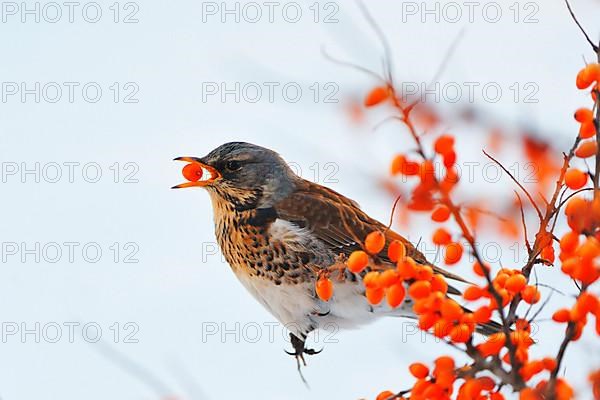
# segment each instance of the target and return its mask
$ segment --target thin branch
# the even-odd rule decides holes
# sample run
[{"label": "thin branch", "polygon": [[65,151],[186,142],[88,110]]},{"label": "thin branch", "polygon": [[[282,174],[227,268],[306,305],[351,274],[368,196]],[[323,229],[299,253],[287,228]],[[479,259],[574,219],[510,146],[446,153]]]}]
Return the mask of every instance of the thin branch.
[{"label": "thin branch", "polygon": [[593,48],[594,52],[598,53],[600,49],[590,38],[589,36],[578,20],[574,13],[568,0],[565,0],[566,5],[570,14],[572,18],[579,28],[585,37],[587,41],[591,46]]},{"label": "thin branch", "polygon": [[540,220],[540,222],[543,218],[542,213],[530,194],[522,185],[512,174],[508,169],[507,169],[498,161],[484,150],[482,150],[485,155],[503,169],[509,176],[525,194],[536,211]]}]

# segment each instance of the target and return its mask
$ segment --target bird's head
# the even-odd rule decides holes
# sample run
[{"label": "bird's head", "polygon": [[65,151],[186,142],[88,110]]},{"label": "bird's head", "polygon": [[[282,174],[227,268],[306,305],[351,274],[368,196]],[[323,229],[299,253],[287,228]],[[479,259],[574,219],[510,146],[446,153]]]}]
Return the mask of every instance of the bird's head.
[{"label": "bird's head", "polygon": [[253,144],[242,142],[229,142],[218,147],[203,157],[179,157],[174,160],[189,162],[183,170],[185,177],[191,181],[173,187],[173,188],[202,187],[208,190],[213,200],[225,201],[239,210],[269,206],[278,200],[286,196],[293,190],[297,177],[291,170],[286,163],[276,152]]}]

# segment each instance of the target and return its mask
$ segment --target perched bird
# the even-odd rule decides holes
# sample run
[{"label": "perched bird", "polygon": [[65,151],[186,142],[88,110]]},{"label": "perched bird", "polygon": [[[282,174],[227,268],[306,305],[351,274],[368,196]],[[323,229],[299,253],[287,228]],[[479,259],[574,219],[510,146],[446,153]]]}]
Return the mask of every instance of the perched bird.
[{"label": "perched bird", "polygon": [[[200,171],[201,179],[177,185],[173,188],[202,187],[208,191],[213,206],[216,237],[223,254],[235,274],[248,291],[289,330],[294,356],[304,362],[303,354],[317,354],[315,350],[305,348],[306,337],[312,331],[331,323],[340,328],[353,328],[387,315],[414,317],[411,299],[407,297],[400,307],[392,309],[384,302],[376,306],[370,305],[364,295],[365,289],[360,278],[346,269],[344,281],[335,284],[334,296],[326,303],[316,296],[315,285],[319,271],[342,262],[354,251],[361,249],[361,244],[369,233],[377,230],[385,233],[386,247],[392,240],[399,240],[405,245],[408,255],[418,263],[430,266],[449,280],[467,282],[462,278],[432,265],[409,241],[366,214],[355,202],[332,190],[297,176],[276,152],[250,143],[232,142],[221,145],[204,157],[179,157],[174,159],[191,163]],[[395,263],[389,260],[384,250],[377,258],[378,267],[395,268]],[[498,324],[489,323],[479,329],[486,334],[499,330]],[[449,294],[461,294],[456,288],[449,286]]]}]

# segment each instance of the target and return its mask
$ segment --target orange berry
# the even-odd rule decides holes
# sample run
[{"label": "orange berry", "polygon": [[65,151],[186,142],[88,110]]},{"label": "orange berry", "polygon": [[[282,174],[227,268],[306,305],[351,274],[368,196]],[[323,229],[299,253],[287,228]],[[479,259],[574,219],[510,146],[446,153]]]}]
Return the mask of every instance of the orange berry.
[{"label": "orange berry", "polygon": [[541,295],[537,288],[534,286],[530,285],[528,286],[527,286],[522,290],[521,295],[524,301],[529,304],[534,304],[540,301]]},{"label": "orange berry", "polygon": [[399,154],[393,158],[390,169],[391,174],[394,175],[402,173],[405,167],[407,161],[405,156],[401,154]]},{"label": "orange berry", "polygon": [[409,293],[410,297],[416,300],[424,298],[428,296],[431,292],[431,286],[430,282],[426,281],[416,281],[410,285],[409,289]]},{"label": "orange berry", "polygon": [[418,280],[422,280],[429,281],[432,279],[433,275],[433,270],[430,266],[424,265],[420,265],[416,266],[416,272],[415,279]]},{"label": "orange berry", "polygon": [[431,287],[432,291],[436,292],[440,292],[444,294],[446,294],[448,289],[448,285],[444,277],[440,274],[433,274],[433,275],[430,281],[431,283]]},{"label": "orange berry", "polygon": [[570,231],[562,237],[560,241],[560,245],[561,251],[566,253],[570,253],[574,252],[577,247],[579,243],[579,234],[576,232]]},{"label": "orange berry", "polygon": [[384,288],[390,287],[391,286],[397,283],[400,279],[399,273],[394,269],[387,269],[380,274],[379,281],[379,285]]},{"label": "orange berry", "polygon": [[463,248],[461,244],[457,242],[453,242],[448,244],[445,249],[444,261],[448,265],[456,264],[461,259],[463,252]]},{"label": "orange berry", "polygon": [[385,290],[382,288],[366,288],[365,293],[365,295],[367,299],[370,304],[375,305],[379,304],[382,300],[385,294]]},{"label": "orange berry", "polygon": [[473,266],[473,270],[478,276],[485,277],[485,272],[486,270],[489,274],[490,267],[487,265],[482,266],[478,261],[476,261]]},{"label": "orange berry", "polygon": [[579,133],[579,137],[583,139],[587,139],[592,137],[596,135],[596,128],[594,122],[585,122],[580,125]]},{"label": "orange berry", "polygon": [[596,154],[597,150],[597,145],[596,141],[588,141],[581,143],[575,151],[575,156],[579,157],[580,158],[587,158],[592,156]]},{"label": "orange berry", "polygon": [[485,294],[485,290],[477,286],[470,286],[468,287],[467,287],[463,294],[463,298],[466,300],[472,301],[477,300],[484,296]]},{"label": "orange berry", "polygon": [[446,229],[442,228],[438,228],[434,233],[432,239],[433,243],[437,245],[446,245],[450,243],[452,239],[451,235]]},{"label": "orange berry", "polygon": [[418,379],[422,379],[426,378],[429,374],[429,369],[425,364],[421,363],[414,363],[409,366],[409,370],[412,375],[416,378]]},{"label": "orange berry", "polygon": [[388,99],[390,95],[390,91],[388,87],[380,86],[376,87],[369,92],[364,100],[364,106],[369,107],[374,106],[383,102]]},{"label": "orange berry", "polygon": [[473,316],[476,323],[481,324],[488,322],[491,319],[492,311],[488,306],[482,306],[473,313]]},{"label": "orange berry", "polygon": [[199,164],[195,163],[189,163],[183,167],[182,172],[183,176],[189,181],[195,182],[201,179],[203,172],[202,168]]},{"label": "orange berry", "polygon": [[490,400],[505,400],[505,397],[499,392],[493,392],[492,394],[491,392],[489,396]]},{"label": "orange berry", "polygon": [[374,289],[380,287],[380,273],[376,271],[369,271],[363,278],[363,283],[366,288],[370,288]]},{"label": "orange berry", "polygon": [[443,205],[440,205],[435,209],[431,215],[431,219],[436,222],[444,222],[449,219],[450,214],[450,210],[447,206]]},{"label": "orange berry", "polygon": [[455,343],[464,343],[468,341],[471,335],[471,333],[468,325],[464,323],[460,323],[451,328],[449,335],[451,341]]},{"label": "orange berry", "polygon": [[455,301],[447,297],[442,303],[440,310],[442,317],[447,320],[452,321],[456,321],[462,316],[464,312],[461,306]]},{"label": "orange berry", "polygon": [[395,393],[387,390],[386,391],[380,392],[376,398],[376,400],[386,400],[395,398]]},{"label": "orange berry", "polygon": [[445,153],[443,156],[443,163],[446,168],[451,168],[456,162],[457,156],[455,151],[450,151],[452,152]]},{"label": "orange berry", "polygon": [[386,296],[387,302],[390,307],[395,308],[399,306],[403,301],[405,297],[406,292],[403,281],[395,284],[391,286],[387,289]]},{"label": "orange berry", "polygon": [[545,369],[549,371],[553,371],[556,367],[557,363],[556,359],[555,359],[551,357],[547,357],[541,360],[544,366],[544,370]]},{"label": "orange berry", "polygon": [[505,287],[509,292],[516,293],[520,292],[526,285],[527,284],[527,280],[524,275],[523,275],[519,273],[512,276],[508,278],[506,282]]},{"label": "orange berry", "polygon": [[324,301],[328,301],[332,297],[333,293],[333,284],[331,280],[327,278],[322,277],[316,281],[316,292],[319,298]]},{"label": "orange berry", "polygon": [[444,155],[448,153],[453,151],[454,147],[454,142],[455,140],[453,136],[449,135],[442,135],[437,138],[434,144],[434,148],[435,152],[441,155]]},{"label": "orange berry", "polygon": [[543,248],[540,254],[542,259],[543,259],[551,263],[554,263],[555,259],[555,255],[553,246],[550,245]]},{"label": "orange berry", "polygon": [[379,231],[375,231],[368,234],[365,240],[365,248],[368,252],[372,254],[376,254],[380,252],[384,248],[385,244],[385,235]]},{"label": "orange berry", "polygon": [[420,164],[419,174],[422,184],[426,188],[431,188],[435,182],[435,168],[433,163],[431,160],[427,160]]},{"label": "orange berry", "polygon": [[503,332],[499,332],[491,335],[487,338],[486,342],[480,344],[476,347],[482,355],[482,356],[486,357],[490,355],[497,355],[504,346],[506,338]]},{"label": "orange berry", "polygon": [[591,293],[587,292],[582,292],[577,302],[577,303],[585,313],[595,313],[597,309],[600,314],[599,304],[600,306],[600,300],[596,296]]},{"label": "orange berry", "polygon": [[428,330],[436,323],[439,318],[439,317],[436,313],[430,312],[432,313],[425,313],[420,315],[419,317],[418,324],[420,329],[423,330]]},{"label": "orange berry", "polygon": [[576,168],[571,168],[566,171],[565,176],[565,184],[571,189],[576,190],[584,187],[587,182],[588,176],[586,173]]},{"label": "orange berry", "polygon": [[437,370],[446,370],[450,371],[454,369],[455,365],[454,359],[452,357],[448,356],[441,356],[436,359],[434,363]]},{"label": "orange berry", "polygon": [[347,263],[347,267],[351,272],[356,273],[360,273],[365,269],[368,264],[369,260],[367,253],[361,250],[359,250],[351,253],[348,259]]},{"label": "orange berry", "polygon": [[600,65],[597,63],[591,63],[585,67],[577,73],[576,85],[578,89],[585,89],[589,87],[594,81],[598,82],[600,79]]},{"label": "orange berry", "polygon": [[575,120],[581,123],[590,122],[592,122],[594,118],[593,112],[591,109],[587,108],[578,108],[574,114],[574,116]]},{"label": "orange berry", "polygon": [[388,247],[388,257],[392,262],[396,262],[399,260],[403,260],[406,256],[406,248],[403,243],[398,240],[393,240]]},{"label": "orange berry", "polygon": [[408,257],[398,261],[397,266],[397,271],[399,272],[401,279],[411,279],[415,277],[417,273],[417,269],[415,261],[412,258]]}]

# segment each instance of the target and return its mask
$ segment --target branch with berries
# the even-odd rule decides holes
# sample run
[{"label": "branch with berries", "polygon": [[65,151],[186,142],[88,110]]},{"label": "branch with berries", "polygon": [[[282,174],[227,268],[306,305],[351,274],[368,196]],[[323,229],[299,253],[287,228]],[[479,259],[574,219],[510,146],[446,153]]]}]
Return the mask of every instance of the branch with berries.
[{"label": "branch with berries", "polygon": [[[590,40],[567,2],[568,10],[590,44],[598,60],[583,67],[576,76],[576,89],[589,91],[592,105],[575,110],[574,118],[581,125],[571,148],[565,153],[551,195],[538,201],[500,161],[485,152],[486,156],[500,167],[515,183],[527,260],[519,269],[496,268],[484,261],[465,206],[455,200],[454,191],[460,180],[456,167],[457,155],[454,137],[446,132],[437,136],[430,151],[423,144],[419,115],[422,104],[417,101],[407,103],[396,90],[389,61],[382,77],[368,70],[379,78],[381,83],[366,95],[363,103],[366,108],[389,106],[394,114],[391,118],[403,124],[414,144],[414,155],[399,154],[391,161],[391,174],[415,180],[407,207],[413,211],[430,214],[432,222],[443,223],[452,220],[457,227],[456,233],[445,227],[438,228],[430,240],[444,250],[444,262],[451,267],[463,258],[462,237],[474,259],[473,270],[483,281],[468,286],[461,295],[465,302],[480,305],[471,312],[450,296],[447,279],[432,266],[412,258],[407,244],[397,240],[387,243],[385,232],[375,231],[361,239],[363,250],[353,252],[343,264],[348,271],[359,276],[365,288],[366,300],[374,306],[385,301],[390,308],[400,307],[407,295],[413,300],[413,312],[417,315],[419,328],[439,338],[468,357],[471,362],[461,366],[450,356],[439,356],[431,366],[415,361],[408,369],[416,380],[412,387],[395,392],[383,390],[376,400],[406,399],[479,399],[502,400],[505,393],[518,392],[521,400],[557,399],[566,400],[574,398],[574,389],[562,375],[564,358],[570,345],[581,337],[591,318],[595,319],[595,334],[600,336],[600,301],[592,289],[597,290],[600,271],[600,47]],[[535,342],[531,336],[531,326],[548,301],[531,278],[537,265],[553,266],[560,263],[560,272],[574,282],[576,289],[573,305],[552,312],[553,323],[564,325],[564,335],[555,353],[536,359],[529,353]],[[329,279],[329,271],[323,271],[317,281],[316,293],[324,301],[329,300],[335,291],[335,283]],[[522,195],[537,219],[535,231],[527,226]],[[395,269],[377,269],[377,259],[382,252],[397,265]],[[589,374],[594,396],[600,399],[600,370]],[[493,320],[499,320],[496,331],[481,339],[474,333],[494,324]],[[594,160],[595,166],[585,171],[574,166],[578,162]],[[570,228],[559,235],[556,231],[564,226]],[[536,233],[533,237],[528,237],[528,231]],[[535,306],[538,311],[529,316]]]}]

